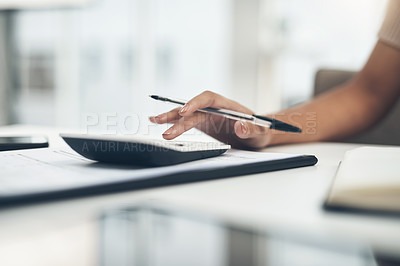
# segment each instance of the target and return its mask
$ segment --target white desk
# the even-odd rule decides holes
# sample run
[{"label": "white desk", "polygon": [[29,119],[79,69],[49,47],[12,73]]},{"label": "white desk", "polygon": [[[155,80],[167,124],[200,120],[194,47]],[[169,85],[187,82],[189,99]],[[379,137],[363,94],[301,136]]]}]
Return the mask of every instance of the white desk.
[{"label": "white desk", "polygon": [[[321,207],[338,164],[345,151],[361,145],[332,143],[315,143],[311,144],[292,145],[268,148],[264,151],[315,154],[319,160],[317,166],[210,181],[181,185],[83,198],[0,210],[0,265],[31,265],[93,265],[96,261],[97,235],[98,231],[94,222],[101,209],[150,201],[165,203],[218,216],[236,223],[243,223],[261,227],[272,226],[332,236],[342,236],[365,240],[380,251],[400,253],[400,219],[361,215],[325,212]],[[0,134],[18,134],[42,133],[50,135],[50,146],[64,145],[54,129],[14,126],[0,128]]]}]

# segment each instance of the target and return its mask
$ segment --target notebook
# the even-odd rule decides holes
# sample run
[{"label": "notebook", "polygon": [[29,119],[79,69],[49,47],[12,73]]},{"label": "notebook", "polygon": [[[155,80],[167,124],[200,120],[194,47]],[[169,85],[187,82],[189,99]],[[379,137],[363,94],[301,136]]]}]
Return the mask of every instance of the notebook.
[{"label": "notebook", "polygon": [[374,212],[396,213],[400,214],[400,147],[361,147],[347,152],[339,167],[325,204],[325,208],[335,210],[361,211]]},{"label": "notebook", "polygon": [[222,155],[215,157],[175,165],[155,167],[109,164],[92,161],[80,155],[68,147],[58,149],[51,148],[0,152],[0,158],[0,206],[58,199],[128,190],[147,188],[168,185],[230,177],[313,165],[317,163],[317,157],[310,155],[254,152],[231,149]]}]

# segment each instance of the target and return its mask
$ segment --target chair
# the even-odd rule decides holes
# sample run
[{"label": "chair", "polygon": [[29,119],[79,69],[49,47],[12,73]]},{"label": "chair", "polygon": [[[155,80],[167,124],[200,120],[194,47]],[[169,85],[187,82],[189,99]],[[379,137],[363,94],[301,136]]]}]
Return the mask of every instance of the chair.
[{"label": "chair", "polygon": [[[400,145],[400,101],[398,101],[385,118],[376,125],[365,132],[353,137],[340,140],[342,142],[374,144],[393,145]],[[314,87],[314,96],[324,92],[332,88],[342,84],[350,80],[357,72],[327,69],[321,69],[316,73]]]}]

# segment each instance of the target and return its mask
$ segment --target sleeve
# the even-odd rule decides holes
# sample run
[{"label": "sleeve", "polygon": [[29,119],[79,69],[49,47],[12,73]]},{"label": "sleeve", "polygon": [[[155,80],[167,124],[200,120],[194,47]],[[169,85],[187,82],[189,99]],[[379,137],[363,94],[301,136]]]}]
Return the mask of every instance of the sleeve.
[{"label": "sleeve", "polygon": [[389,45],[394,47],[400,49],[400,0],[390,0],[387,7],[387,13],[380,30],[378,34],[378,38],[382,41]]}]

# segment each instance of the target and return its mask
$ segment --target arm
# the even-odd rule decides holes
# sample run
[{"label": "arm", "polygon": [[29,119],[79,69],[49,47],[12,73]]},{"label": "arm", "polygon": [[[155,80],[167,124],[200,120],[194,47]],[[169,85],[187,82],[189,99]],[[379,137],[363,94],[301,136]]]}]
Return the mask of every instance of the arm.
[{"label": "arm", "polygon": [[[302,134],[273,134],[270,144],[275,144],[339,139],[357,134],[367,129],[372,126],[382,118],[394,104],[400,95],[400,51],[381,42],[378,42],[365,66],[351,81],[344,85],[325,93],[309,102],[305,104],[284,111],[277,114],[279,118],[287,121],[294,120],[302,126],[303,130]],[[310,119],[316,119],[316,123],[310,123]],[[309,127],[306,125],[315,126],[315,128]]]},{"label": "arm", "polygon": [[174,125],[163,134],[165,139],[173,139],[191,128],[196,127],[210,135],[239,148],[261,148],[269,145],[338,139],[361,132],[374,124],[393,106],[400,94],[400,51],[381,42],[378,42],[367,63],[357,76],[348,83],[330,91],[304,104],[285,110],[274,115],[279,120],[295,124],[303,129],[302,134],[285,133],[256,126],[250,123],[235,121],[198,112],[196,110],[207,107],[224,108],[251,114],[251,110],[233,101],[212,92],[205,92],[190,100],[187,105],[182,108],[177,108],[167,113],[149,119],[153,122],[160,123],[174,122]]}]

